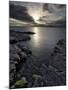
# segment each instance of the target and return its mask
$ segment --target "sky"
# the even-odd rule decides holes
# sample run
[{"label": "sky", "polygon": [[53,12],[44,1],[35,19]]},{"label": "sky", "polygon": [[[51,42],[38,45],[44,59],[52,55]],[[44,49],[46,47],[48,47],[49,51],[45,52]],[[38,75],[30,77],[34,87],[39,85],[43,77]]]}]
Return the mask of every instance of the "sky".
[{"label": "sky", "polygon": [[[16,6],[16,8],[14,12],[13,11],[13,10],[11,7],[11,6],[9,7],[11,8],[10,10],[12,9],[12,12],[11,13],[12,15],[11,14],[11,18],[14,18],[19,19],[25,22],[29,22],[34,23],[32,22],[39,24],[45,24],[52,23],[56,21],[65,21],[66,17],[66,5],[60,4],[52,4],[48,3],[50,4],[44,3],[39,3],[25,2],[14,1],[10,1],[10,5],[11,5],[12,3],[12,5]],[[16,10],[17,8],[21,10],[21,13],[17,12],[19,13],[16,12],[20,10]],[[17,16],[14,16],[15,14],[12,14],[13,13],[15,12],[16,14]]]}]

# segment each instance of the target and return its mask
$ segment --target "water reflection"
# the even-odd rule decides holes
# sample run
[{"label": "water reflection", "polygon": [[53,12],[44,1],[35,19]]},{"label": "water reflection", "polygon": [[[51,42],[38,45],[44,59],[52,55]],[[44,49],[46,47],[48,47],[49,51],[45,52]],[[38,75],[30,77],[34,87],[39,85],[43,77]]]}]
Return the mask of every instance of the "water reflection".
[{"label": "water reflection", "polygon": [[40,41],[40,37],[39,28],[38,27],[34,27],[33,30],[36,34],[35,34],[33,38],[35,46],[38,46]]}]

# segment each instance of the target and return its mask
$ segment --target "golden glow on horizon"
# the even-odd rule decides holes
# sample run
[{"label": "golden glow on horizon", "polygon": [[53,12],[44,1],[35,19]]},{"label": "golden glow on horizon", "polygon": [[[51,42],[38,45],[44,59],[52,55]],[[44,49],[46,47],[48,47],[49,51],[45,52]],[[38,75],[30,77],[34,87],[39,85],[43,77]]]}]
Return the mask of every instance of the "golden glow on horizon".
[{"label": "golden glow on horizon", "polygon": [[36,14],[32,16],[35,22],[38,23],[40,22],[38,22],[39,16]]}]

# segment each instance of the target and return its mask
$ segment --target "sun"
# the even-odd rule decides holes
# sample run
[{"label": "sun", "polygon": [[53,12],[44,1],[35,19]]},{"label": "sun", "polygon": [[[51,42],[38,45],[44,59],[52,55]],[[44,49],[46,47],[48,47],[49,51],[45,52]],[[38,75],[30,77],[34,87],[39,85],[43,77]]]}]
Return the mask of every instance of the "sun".
[{"label": "sun", "polygon": [[40,23],[37,21],[39,20],[39,16],[35,14],[32,16],[33,18],[36,23]]}]

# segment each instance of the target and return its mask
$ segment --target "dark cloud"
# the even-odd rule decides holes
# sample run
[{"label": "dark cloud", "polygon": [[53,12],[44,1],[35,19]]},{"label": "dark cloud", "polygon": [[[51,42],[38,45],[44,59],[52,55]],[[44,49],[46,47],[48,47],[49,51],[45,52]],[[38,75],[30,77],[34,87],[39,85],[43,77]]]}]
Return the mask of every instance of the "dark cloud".
[{"label": "dark cloud", "polygon": [[9,5],[10,17],[13,18],[17,19],[28,22],[34,22],[33,18],[28,14],[27,9],[26,7],[18,5],[12,4],[10,3]]},{"label": "dark cloud", "polygon": [[65,4],[52,4],[48,3],[50,4],[44,4],[43,7],[43,11],[47,11],[51,13],[52,13],[53,7],[55,10],[55,8],[59,9],[63,9],[67,7],[66,6]]},{"label": "dark cloud", "polygon": [[[39,3],[25,2],[19,2],[15,1],[14,3],[14,1],[10,1],[10,5],[9,3],[10,7],[10,17],[13,18],[18,19],[24,21],[28,22],[27,23],[31,22],[29,23],[35,23],[37,21],[39,23],[43,24],[50,23],[54,23],[52,22],[58,23],[58,22],[61,23],[65,23],[66,19],[66,5],[62,4],[58,4],[44,3]],[[38,18],[38,20],[34,20],[37,18]],[[56,20],[57,22],[55,22]],[[59,20],[61,21],[58,21]]]},{"label": "dark cloud", "polygon": [[48,8],[48,4],[44,4],[43,7],[43,11],[48,10],[50,10]]},{"label": "dark cloud", "polygon": [[62,26],[66,27],[66,20],[62,19],[61,19],[57,21],[55,21],[52,23],[54,26],[58,26],[56,25],[60,26],[64,27]]}]

